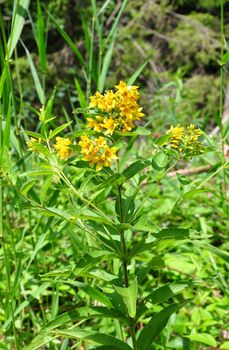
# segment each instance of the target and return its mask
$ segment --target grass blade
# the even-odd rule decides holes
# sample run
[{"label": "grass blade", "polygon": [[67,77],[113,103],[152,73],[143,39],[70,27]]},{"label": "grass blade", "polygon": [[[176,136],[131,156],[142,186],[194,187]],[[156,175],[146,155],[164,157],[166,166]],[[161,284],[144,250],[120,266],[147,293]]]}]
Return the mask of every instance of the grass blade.
[{"label": "grass blade", "polygon": [[45,73],[46,69],[46,53],[45,36],[44,25],[44,21],[41,9],[40,1],[38,0],[37,1],[37,17],[38,15],[37,24],[37,31],[38,47],[39,59],[42,72]]},{"label": "grass blade", "polygon": [[33,62],[32,57],[30,53],[22,41],[21,42],[25,50],[30,67],[34,82],[37,93],[41,104],[43,105],[45,101],[45,96],[40,80],[35,66]]},{"label": "grass blade", "polygon": [[8,42],[8,58],[10,58],[18,42],[22,32],[27,14],[28,9],[30,1],[31,0],[22,0],[17,2],[16,6],[14,6],[14,10],[12,18],[12,23],[10,36]]},{"label": "grass blade", "polygon": [[74,42],[72,40],[69,36],[62,28],[54,16],[45,8],[46,11],[51,21],[55,26],[57,30],[60,34],[65,40],[75,54],[76,56],[83,65],[85,65],[85,62],[83,57],[81,53],[78,49]]}]

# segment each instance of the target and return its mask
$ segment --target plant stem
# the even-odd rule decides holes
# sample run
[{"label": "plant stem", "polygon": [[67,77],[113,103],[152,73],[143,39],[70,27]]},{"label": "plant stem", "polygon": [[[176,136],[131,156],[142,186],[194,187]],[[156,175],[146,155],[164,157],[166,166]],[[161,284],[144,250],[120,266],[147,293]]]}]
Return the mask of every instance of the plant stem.
[{"label": "plant stem", "polygon": [[[128,279],[127,263],[126,258],[127,252],[125,239],[124,234],[124,230],[122,229],[120,229],[121,250],[122,252],[122,261],[124,280],[124,284],[126,288],[127,288],[129,284]],[[124,221],[124,213],[123,209],[122,200],[121,185],[118,185],[118,198],[119,204],[120,220],[121,225]]]},{"label": "plant stem", "polygon": [[[125,287],[128,288],[129,284],[128,274],[127,263],[127,251],[124,233],[124,229],[120,229],[120,237],[122,254],[122,258],[123,278]],[[130,334],[132,339],[133,347],[134,350],[137,350],[137,345],[135,331],[135,321],[129,315],[129,324]],[[120,224],[124,223],[124,212],[122,202],[122,190],[121,192],[122,186],[118,184],[118,198],[119,204]]]}]

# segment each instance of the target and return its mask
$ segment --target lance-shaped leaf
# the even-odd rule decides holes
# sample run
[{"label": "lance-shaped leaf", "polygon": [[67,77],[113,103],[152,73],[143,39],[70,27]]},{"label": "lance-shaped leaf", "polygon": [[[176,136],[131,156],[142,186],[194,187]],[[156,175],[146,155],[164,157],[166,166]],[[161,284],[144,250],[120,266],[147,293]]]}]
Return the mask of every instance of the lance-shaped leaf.
[{"label": "lance-shaped leaf", "polygon": [[58,134],[63,130],[68,127],[71,123],[71,121],[69,122],[59,126],[53,130],[49,132],[49,140]]},{"label": "lance-shaped leaf", "polygon": [[66,324],[69,323],[75,322],[80,320],[84,320],[98,317],[99,318],[105,318],[118,319],[123,321],[127,321],[122,313],[118,311],[113,309],[109,309],[105,307],[82,307],[80,308],[71,310],[60,315],[59,315],[54,319],[42,327],[42,332],[46,332],[56,328],[61,327]]},{"label": "lance-shaped leaf", "polygon": [[82,339],[90,341],[93,343],[110,346],[110,349],[116,348],[119,350],[132,350],[132,349],[129,345],[118,339],[110,335],[109,335],[102,333],[91,331],[82,330],[76,329],[71,329],[67,330],[55,331],[56,335],[69,338],[72,339]]},{"label": "lance-shaped leaf", "polygon": [[128,312],[129,316],[133,318],[135,317],[136,313],[136,305],[138,288],[137,277],[136,277],[130,286],[126,288],[115,286],[114,287],[117,292],[122,296],[123,300],[126,305]]},{"label": "lance-shaped leaf", "polygon": [[169,227],[171,228],[164,229],[156,233],[151,234],[158,240],[171,239],[180,240],[189,238],[189,229],[178,228],[174,227]]},{"label": "lance-shaped leaf", "polygon": [[137,318],[139,318],[148,310],[146,306],[144,305],[148,302],[149,302],[155,305],[158,304],[165,302],[167,300],[183,290],[189,285],[187,284],[179,284],[175,285],[170,284],[159,288],[155,290],[146,297],[141,303],[138,308],[137,313]]},{"label": "lance-shaped leaf", "polygon": [[30,0],[20,0],[16,2],[15,3],[12,19],[11,31],[7,46],[8,46],[9,53],[8,51],[8,57],[10,58],[17,44],[24,26],[25,20],[27,16],[27,11],[29,6]]},{"label": "lance-shaped leaf", "polygon": [[167,307],[158,313],[153,316],[149,322],[145,326],[141,332],[137,340],[137,344],[139,349],[149,350],[150,346],[154,340],[160,333],[165,327],[171,315],[176,312],[181,308],[188,302],[191,300],[189,299],[188,299],[183,302],[171,305]]},{"label": "lance-shaped leaf", "polygon": [[151,161],[145,160],[140,160],[142,161],[138,161],[132,164],[127,168],[123,171],[122,175],[127,179],[129,179],[136,175],[138,173],[142,170],[148,166],[149,166],[150,162]]}]

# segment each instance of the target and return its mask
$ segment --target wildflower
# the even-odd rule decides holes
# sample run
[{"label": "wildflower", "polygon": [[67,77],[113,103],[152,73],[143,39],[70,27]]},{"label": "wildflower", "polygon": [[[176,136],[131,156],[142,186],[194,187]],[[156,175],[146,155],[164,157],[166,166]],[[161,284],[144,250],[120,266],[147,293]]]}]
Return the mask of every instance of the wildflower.
[{"label": "wildflower", "polygon": [[169,130],[165,133],[170,136],[169,142],[172,148],[174,148],[178,149],[180,144],[180,142],[182,138],[184,135],[184,127],[177,126],[175,127],[171,126]]},{"label": "wildflower", "polygon": [[115,92],[111,90],[106,91],[103,95],[98,92],[95,93],[95,95],[90,97],[90,103],[89,107],[93,108],[97,108],[101,113],[100,119],[96,118],[88,118],[87,126],[95,131],[99,132],[103,132],[106,134],[113,134],[115,130],[123,132],[130,131],[135,127],[135,121],[139,121],[144,115],[142,112],[142,108],[138,104],[139,94],[137,86],[128,86],[125,82],[121,81],[115,86],[116,90]]},{"label": "wildflower", "polygon": [[71,151],[69,146],[72,144],[71,140],[68,138],[65,139],[60,137],[56,137],[56,143],[54,144],[54,148],[55,148],[62,159],[63,159],[67,158],[70,154]]},{"label": "wildflower", "polygon": [[105,130],[106,128],[105,134],[113,134],[114,131],[117,125],[118,125],[116,121],[111,117],[110,118],[104,119],[104,121],[102,125]]},{"label": "wildflower", "polygon": [[178,151],[182,154],[187,157],[191,157],[198,154],[203,153],[204,148],[203,144],[199,139],[203,133],[198,127],[196,127],[192,124],[186,128],[179,126],[180,125],[173,127],[172,125],[170,128],[166,133],[169,137],[167,144]]},{"label": "wildflower", "polygon": [[110,167],[113,159],[117,159],[117,157],[116,153],[117,149],[114,147],[109,147],[109,146],[106,140],[101,136],[99,138],[91,139],[86,135],[83,135],[80,140],[79,144],[81,147],[81,153],[83,156],[83,160],[87,161],[88,162],[90,167],[94,167],[96,164],[96,171],[100,170],[104,167]]},{"label": "wildflower", "polygon": [[40,142],[40,138],[39,140],[31,137],[30,140],[31,141],[26,142],[27,145],[29,150],[33,152],[36,152],[37,151],[36,144]]},{"label": "wildflower", "polygon": [[187,127],[187,132],[184,138],[184,146],[187,152],[190,156],[196,155],[202,153],[203,153],[203,147],[204,149],[202,142],[199,141],[199,139],[203,133],[198,127],[195,127],[192,123],[191,125]]},{"label": "wildflower", "polygon": [[96,119],[91,118],[87,118],[87,125],[89,129],[92,129],[97,132],[101,132],[103,129],[103,124]]}]

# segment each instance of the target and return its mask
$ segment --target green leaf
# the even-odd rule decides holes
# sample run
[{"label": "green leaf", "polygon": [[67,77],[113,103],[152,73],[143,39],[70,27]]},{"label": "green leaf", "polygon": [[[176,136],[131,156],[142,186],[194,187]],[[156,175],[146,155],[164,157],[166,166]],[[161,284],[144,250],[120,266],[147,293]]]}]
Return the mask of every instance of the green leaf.
[{"label": "green leaf", "polygon": [[148,166],[150,165],[150,161],[146,160],[139,160],[132,164],[123,171],[122,174],[126,179],[130,179],[131,178],[137,174],[142,170]]},{"label": "green leaf", "polygon": [[165,327],[171,315],[176,312],[181,308],[188,302],[191,300],[189,299],[183,302],[171,305],[167,307],[158,313],[154,315],[151,319],[144,327],[140,333],[138,338],[137,341],[138,348],[141,349],[147,350],[151,347],[150,346],[154,340],[160,333]]},{"label": "green leaf", "polygon": [[107,76],[107,75],[109,68],[112,56],[114,45],[116,33],[114,33],[114,36],[112,41],[108,47],[108,49],[106,53],[104,58],[101,72],[99,77],[98,84],[98,90],[99,92],[103,92]]},{"label": "green leaf", "polygon": [[72,222],[73,216],[66,211],[59,209],[51,207],[36,207],[36,211],[42,213],[44,214],[42,215],[53,216],[58,217],[68,221]]},{"label": "green leaf", "polygon": [[152,53],[156,50],[154,49],[152,50],[151,50],[149,54],[142,64],[137,68],[133,74],[129,79],[127,83],[128,87],[129,86],[133,85],[136,80],[144,69],[152,57]]},{"label": "green leaf", "polygon": [[52,131],[50,129],[49,136],[49,140],[51,139],[58,134],[63,130],[69,126],[72,122],[72,121],[69,122],[64,124],[56,128]]},{"label": "green leaf", "polygon": [[114,285],[114,289],[123,297],[124,304],[125,303],[130,317],[134,318],[136,314],[136,304],[137,298],[138,286],[137,277],[136,277],[130,286],[126,288],[115,286]]},{"label": "green leaf", "polygon": [[109,273],[102,269],[94,269],[87,272],[84,275],[87,277],[93,278],[102,281],[109,282],[113,281],[117,279],[117,276],[113,274]]},{"label": "green leaf", "polygon": [[119,11],[115,19],[108,36],[107,36],[105,45],[109,44],[112,39],[114,38],[118,25],[119,21],[124,10],[127,3],[127,0],[123,0]]},{"label": "green leaf", "polygon": [[18,42],[22,32],[27,14],[28,9],[30,1],[31,0],[20,0],[16,2],[15,3],[14,10],[13,14],[12,19],[11,31],[7,46],[8,46],[9,53],[8,51],[8,57],[10,58]]},{"label": "green leaf", "polygon": [[46,47],[45,43],[46,43],[45,39],[44,20],[41,8],[40,0],[37,0],[37,33],[38,45],[38,49],[40,65],[42,72],[45,73],[46,69]]},{"label": "green leaf", "polygon": [[167,167],[169,160],[167,155],[163,152],[159,152],[153,157],[152,162],[152,166],[155,170],[160,171],[163,169],[165,169]]},{"label": "green leaf", "polygon": [[181,185],[187,185],[191,183],[191,179],[187,176],[182,175],[178,173],[176,173],[177,178]]},{"label": "green leaf", "polygon": [[229,350],[229,341],[224,342],[221,346],[220,344],[220,350]]},{"label": "green leaf", "polygon": [[170,228],[164,229],[160,231],[157,233],[153,233],[152,235],[159,240],[168,239],[173,239],[178,240],[185,239],[189,238],[189,229],[185,229],[181,228],[172,227]]},{"label": "green leaf", "polygon": [[117,347],[113,347],[112,345],[112,349],[110,346],[105,346],[107,345],[103,346],[100,346],[95,348],[94,350],[118,350],[118,348]]},{"label": "green leaf", "polygon": [[208,188],[203,188],[201,189],[197,189],[186,192],[183,197],[184,199],[191,198],[192,198],[203,193],[211,191],[209,192],[212,192],[212,189]]},{"label": "green leaf", "polygon": [[34,138],[43,140],[44,142],[46,140],[45,137],[38,133],[29,131],[25,131],[24,133]]},{"label": "green leaf", "polygon": [[[104,305],[105,305],[110,308],[112,307],[112,304],[108,297],[102,292],[100,291],[96,288],[92,286],[81,282],[75,281],[72,281],[71,285],[74,282],[76,282],[72,285],[79,287],[80,290],[82,290],[94,300],[95,300]],[[68,283],[70,283],[71,281],[68,280]]]},{"label": "green leaf", "polygon": [[228,63],[229,61],[229,51],[225,53],[221,61],[221,65],[224,65]]},{"label": "green leaf", "polygon": [[104,181],[104,180],[105,179],[101,180],[101,184],[98,187],[98,189],[105,188],[103,187],[107,188],[110,184],[112,185],[116,183],[118,184],[122,184],[125,180],[125,177],[123,175],[119,174],[114,174],[110,176],[109,176],[107,180]]},{"label": "green leaf", "polygon": [[[121,223],[128,223],[132,216],[135,210],[135,205],[133,196],[130,196],[126,198],[122,198],[121,203],[119,199],[116,200],[115,204],[115,208],[118,218]],[[121,204],[121,208],[120,209],[120,204]]]},{"label": "green leaf", "polygon": [[162,135],[164,136],[160,136],[159,138],[153,140],[153,142],[155,145],[162,146],[165,144],[166,144],[170,137],[170,135]]},{"label": "green leaf", "polygon": [[217,111],[213,111],[213,115],[217,124],[219,127],[220,129],[222,126],[222,121],[218,112]]},{"label": "green leaf", "polygon": [[103,253],[105,252],[98,251],[98,255],[92,254],[90,255],[86,253],[79,261],[73,271],[73,273],[75,277],[80,276],[94,267],[97,263],[101,261],[106,257],[110,255],[112,255],[112,253],[108,252]]},{"label": "green leaf", "polygon": [[33,180],[30,180],[24,183],[23,184],[20,190],[20,192],[22,195],[26,195],[29,190],[34,186],[35,182],[34,178]]},{"label": "green leaf", "polygon": [[[21,303],[15,311],[14,313],[14,317],[15,317],[24,309],[36,298],[40,296],[50,285],[49,281],[48,283],[43,284],[39,287],[33,291],[32,290],[26,300]],[[3,326],[3,330],[7,330],[12,321],[12,316],[10,316],[6,321]]]},{"label": "green leaf", "polygon": [[[93,115],[97,115],[97,112],[90,108],[86,107],[87,108],[77,108],[72,111],[73,114],[78,114]],[[87,130],[82,130],[85,131]]]},{"label": "green leaf", "polygon": [[124,136],[142,136],[140,135],[147,136],[151,134],[151,132],[150,131],[140,126],[139,126],[133,131],[127,132],[115,131],[115,135]]},{"label": "green leaf", "polygon": [[22,41],[21,42],[23,47],[24,47],[27,57],[31,71],[35,86],[40,102],[43,105],[45,101],[45,96],[44,91],[41,84],[36,68],[33,62],[33,61],[32,57],[30,53]]},{"label": "green leaf", "polygon": [[137,319],[138,319],[148,310],[145,305],[148,301],[154,305],[159,304],[164,302],[178,293],[179,293],[187,287],[187,284],[179,284],[175,285],[171,284],[159,288],[155,290],[146,297],[145,297],[141,303],[138,308],[137,315]]},{"label": "green leaf", "polygon": [[54,172],[52,170],[40,169],[42,170],[37,170],[27,171],[19,175],[19,177],[26,177],[24,176],[33,177],[47,175],[52,175]]},{"label": "green leaf", "polygon": [[57,317],[42,327],[42,332],[46,332],[47,330],[49,331],[56,328],[61,327],[67,323],[77,322],[77,321],[81,320],[85,320],[93,318],[113,318],[121,320],[126,320],[122,313],[118,311],[113,309],[109,309],[105,307],[82,307],[80,308],[74,309],[57,316]]},{"label": "green leaf", "polygon": [[195,245],[196,244],[206,250],[206,249],[223,260],[227,263],[229,263],[229,253],[220,249],[209,244],[203,243],[204,242],[195,241]]},{"label": "green leaf", "polygon": [[72,218],[72,222],[75,219],[87,220],[91,220],[99,223],[110,224],[110,221],[103,216],[94,212],[94,211],[89,209],[86,209],[79,211],[79,213],[73,217]]},{"label": "green leaf", "polygon": [[193,341],[203,343],[210,346],[215,347],[213,348],[217,347],[217,343],[215,339],[211,334],[203,333],[195,333],[197,334],[192,334],[188,337]]},{"label": "green leaf", "polygon": [[84,109],[85,108],[87,107],[87,103],[85,97],[85,95],[78,80],[75,78],[74,80],[78,95],[80,107]]},{"label": "green leaf", "polygon": [[54,335],[52,336],[45,334],[43,334],[41,333],[33,339],[31,343],[24,349],[27,350],[34,350],[39,349],[50,342],[51,341],[58,337]]},{"label": "green leaf", "polygon": [[81,53],[75,44],[65,31],[63,30],[61,26],[53,15],[45,8],[46,11],[51,21],[55,26],[57,30],[67,43],[74,53],[81,63],[83,65],[85,65],[85,62],[83,57]]},{"label": "green leaf", "polygon": [[132,350],[132,349],[129,345],[114,337],[106,334],[93,331],[80,330],[74,329],[75,330],[70,329],[66,330],[56,331],[56,335],[69,338],[72,339],[79,339],[91,341],[91,342],[109,346],[112,346],[120,350]]},{"label": "green leaf", "polygon": [[26,267],[26,271],[28,271],[29,266],[30,268],[31,263],[34,259],[38,252],[40,250],[47,244],[46,237],[47,237],[47,233],[42,233],[39,237],[39,238],[34,249],[31,257],[29,262]]}]

